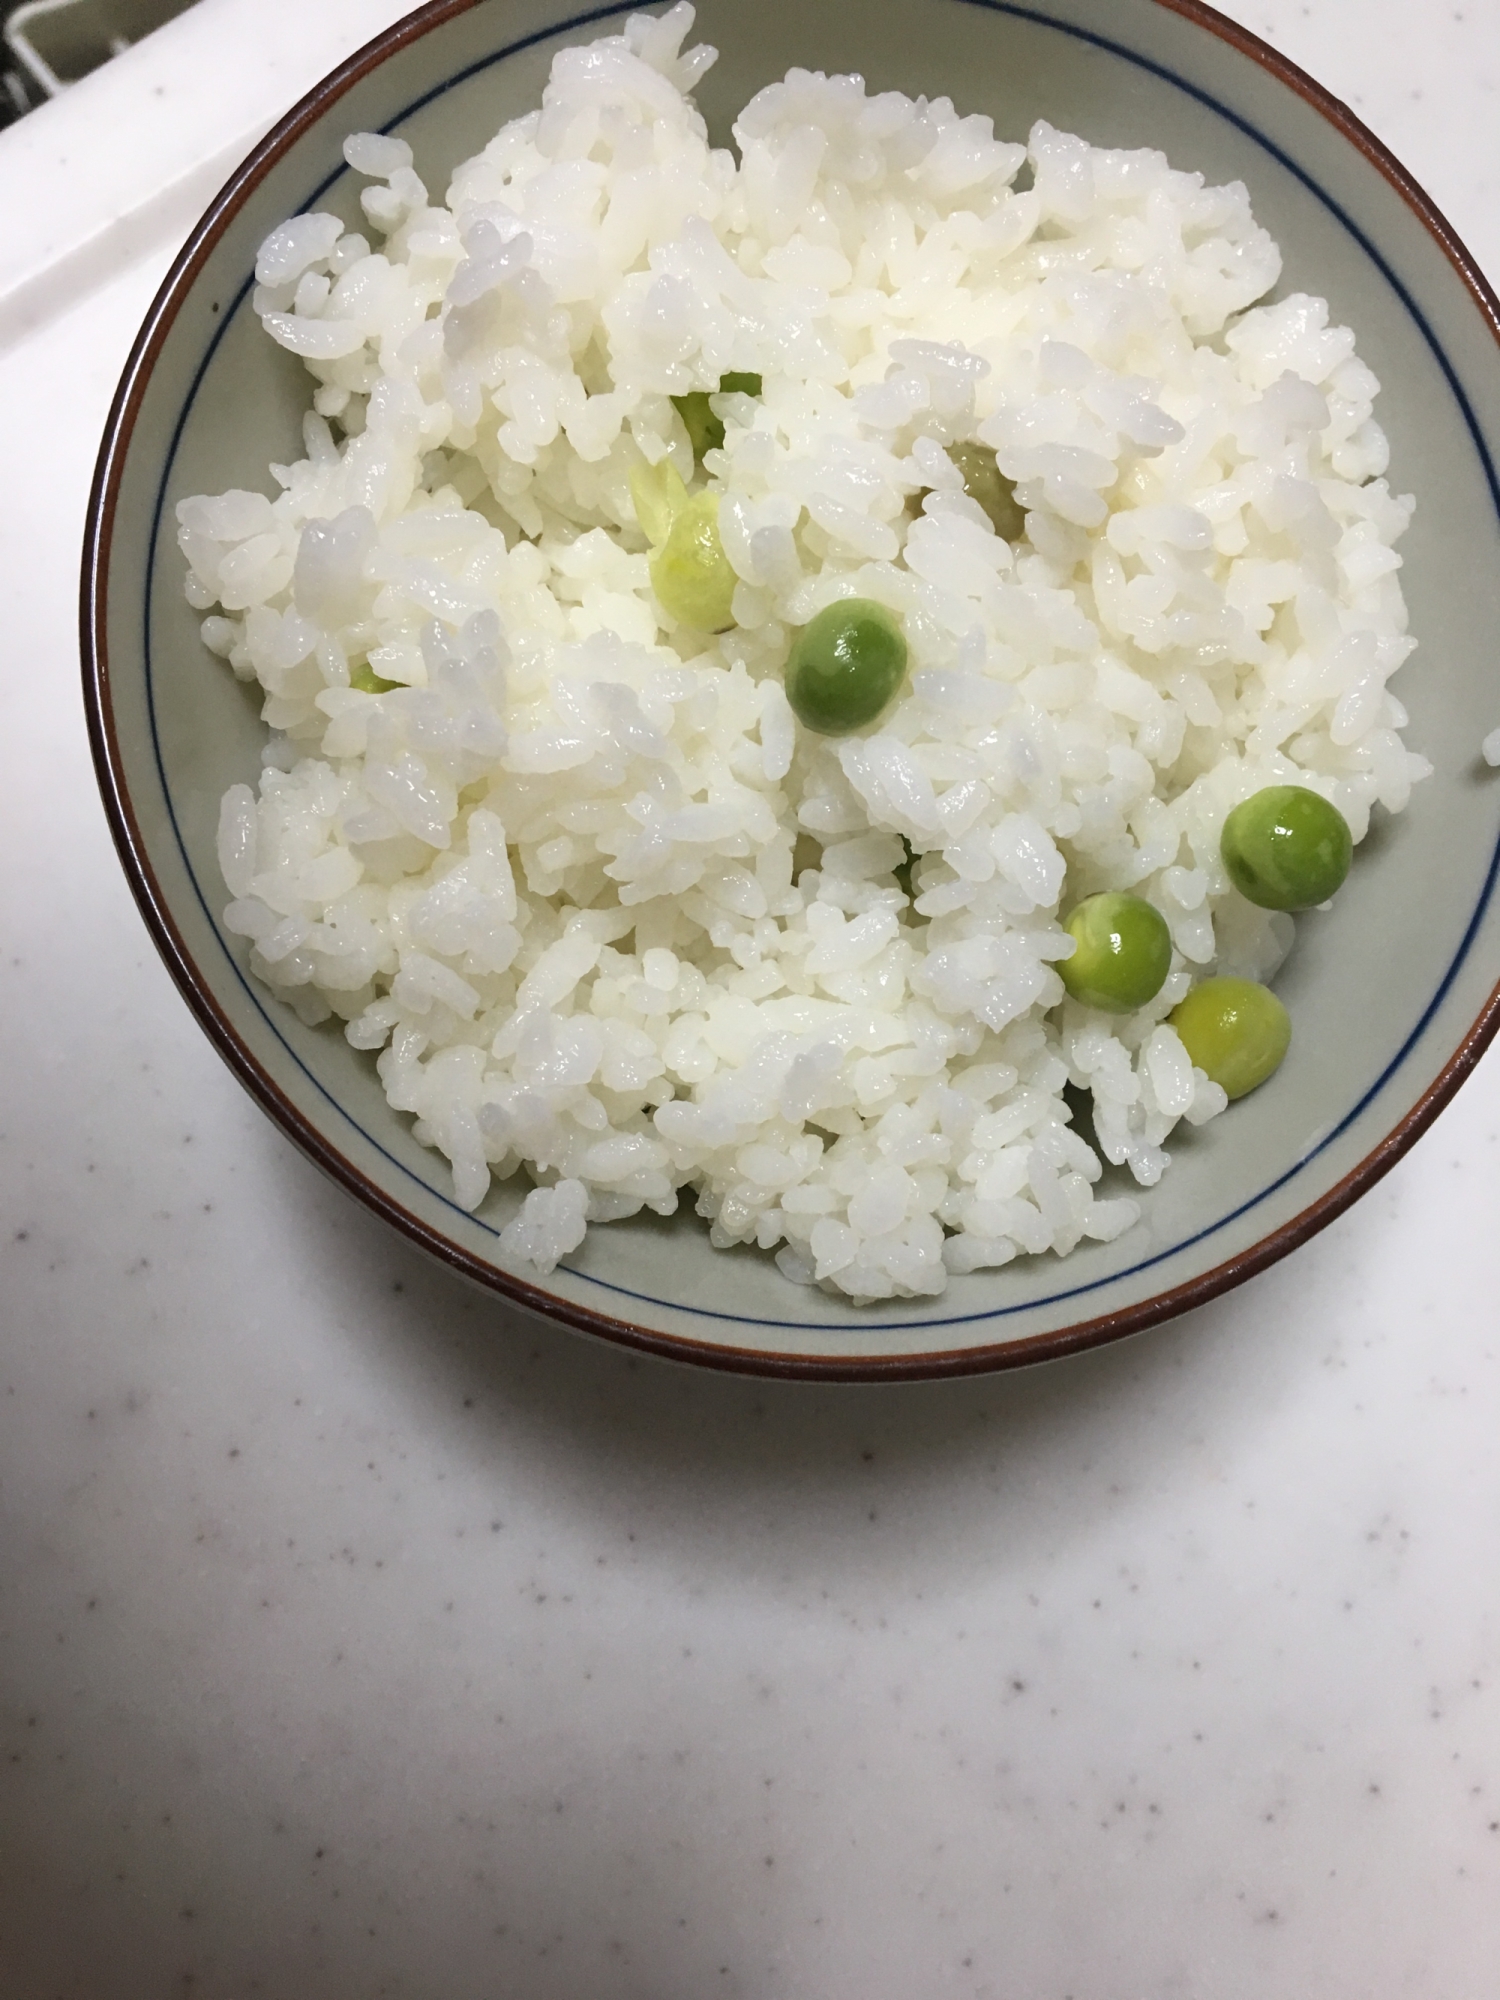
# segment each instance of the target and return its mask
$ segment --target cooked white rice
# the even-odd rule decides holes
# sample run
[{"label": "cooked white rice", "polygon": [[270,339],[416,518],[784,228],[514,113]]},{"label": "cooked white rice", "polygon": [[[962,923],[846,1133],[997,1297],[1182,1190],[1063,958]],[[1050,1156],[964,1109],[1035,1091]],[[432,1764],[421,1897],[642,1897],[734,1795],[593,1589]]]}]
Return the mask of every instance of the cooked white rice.
[{"label": "cooked white rice", "polygon": [[[1294,929],[1230,889],[1217,850],[1226,811],[1266,783],[1301,782],[1335,802],[1359,841],[1375,804],[1399,812],[1427,763],[1404,748],[1389,678],[1411,651],[1394,547],[1413,505],[1389,491],[1375,380],[1318,298],[1261,305],[1281,265],[1240,184],[1213,189],[1153,151],[1108,151],[1038,123],[1025,147],[996,140],[989,118],[799,70],[755,96],[734,128],[740,156],[712,148],[688,93],[714,56],[681,48],[693,11],[683,4],[556,58],[541,109],[505,127],[434,205],[401,140],[350,138],[370,238],[323,214],[291,219],[261,249],[255,309],[317,381],[299,463],[272,467],[279,497],[239,491],[182,502],[179,533],[207,646],[264,689],[264,771],[224,797],[219,858],[254,971],[309,1024],[337,1016],[474,1210],[497,1178],[525,1170],[537,1186],[501,1237],[502,1255],[548,1272],[594,1222],[674,1208],[689,1186],[718,1246],[758,1243],[790,1278],[867,1299],[940,1293],[949,1275],[1121,1234],[1138,1204],[1097,1194],[1103,1159],[1154,1185],[1176,1122],[1204,1123],[1225,1106],[1165,1018],[1206,971],[1272,976]],[[726,444],[705,461],[737,587],[734,629],[714,640],[674,627],[654,598],[627,477],[641,459],[695,469],[673,397],[734,371],[760,373],[764,395],[718,397]],[[830,600],[858,593],[895,610],[910,642],[910,682],[873,732],[831,741],[796,725],[780,677],[793,634]],[[1105,1016],[1066,999],[1054,964],[1072,949],[1058,910],[1100,888],[1130,888],[1164,914],[1176,948],[1167,986],[1135,1017]],[[1027,512],[1026,538],[1009,547],[969,497],[943,448],[973,438],[992,446]],[[1066,1085],[1092,1093],[1097,1152],[1073,1130]],[[365,665],[396,690],[351,687]],[[914,903],[895,877],[912,846]]]}]

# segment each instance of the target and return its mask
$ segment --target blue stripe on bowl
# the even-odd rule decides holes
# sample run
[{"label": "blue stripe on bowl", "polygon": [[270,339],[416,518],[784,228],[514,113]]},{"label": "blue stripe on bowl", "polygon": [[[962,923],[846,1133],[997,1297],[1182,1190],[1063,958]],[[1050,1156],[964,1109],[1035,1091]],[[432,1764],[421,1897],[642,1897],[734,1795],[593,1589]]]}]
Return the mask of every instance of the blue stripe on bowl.
[{"label": "blue stripe on bowl", "polygon": [[[1304,1156],[1252,1197],[1208,1226],[1119,1272],[1025,1300],[958,1315],[860,1320],[858,1332],[916,1331],[973,1325],[1078,1299],[1151,1270],[1216,1235],[1286,1187],[1348,1131],[1404,1065],[1453,986],[1493,898],[1500,861],[1499,841],[1458,950],[1423,1013],[1392,1061],[1351,1111]],[[241,989],[293,1066],[379,1157],[465,1223],[498,1238],[500,1229],[459,1206],[389,1151],[339,1103],[286,1040],[277,1017],[230,949],[182,838],[160,749],[152,664],[151,607],[167,488],[184,429],[219,342],[253,286],[253,277],[245,281],[215,328],[176,423],[160,481],[149,541],[143,646],[154,759],[178,851],[207,923],[216,936]],[[961,0],[965,4],[1026,21],[1105,51],[1177,88],[1241,131],[1310,191],[1362,250],[1394,292],[1435,358],[1468,430],[1500,519],[1500,477],[1456,370],[1421,307],[1370,238],[1318,181],[1260,129],[1206,90],[1109,37],[1005,0]],[[620,0],[501,47],[410,102],[381,129],[390,131],[451,88],[527,49],[634,10],[637,0]],[[634,1290],[565,1264],[569,1276],[611,1296],[705,1320],[781,1331],[842,1330],[833,1322],[765,1318],[697,1307]],[[293,213],[308,210],[349,169],[341,167],[318,183]]]}]

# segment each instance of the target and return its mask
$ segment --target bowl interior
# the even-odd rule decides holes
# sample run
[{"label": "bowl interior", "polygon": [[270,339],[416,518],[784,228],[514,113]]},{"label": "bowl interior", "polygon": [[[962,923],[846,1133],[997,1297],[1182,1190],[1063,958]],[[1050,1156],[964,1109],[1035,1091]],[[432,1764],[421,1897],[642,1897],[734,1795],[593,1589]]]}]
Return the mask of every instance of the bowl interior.
[{"label": "bowl interior", "polygon": [[270,492],[269,461],[299,456],[307,376],[261,334],[248,300],[256,244],[284,215],[319,206],[356,219],[358,183],[340,161],[348,130],[387,129],[408,138],[433,194],[503,121],[537,104],[556,47],[615,29],[625,7],[574,14],[545,0],[484,0],[463,12],[431,8],[363,69],[356,63],[272,142],[206,220],[148,325],[113,435],[102,499],[97,725],[129,867],[167,956],[219,1046],[296,1139],[378,1208],[465,1270],[568,1320],[703,1360],[852,1374],[997,1365],[1129,1329],[1254,1269],[1334,1213],[1408,1138],[1474,1055],[1500,974],[1500,932],[1490,907],[1500,820],[1500,788],[1478,758],[1479,739],[1500,721],[1500,688],[1490,663],[1500,584],[1494,441],[1500,434],[1500,379],[1493,331],[1479,296],[1403,190],[1321,106],[1196,14],[1150,0],[1049,0],[1026,8],[957,0],[806,0],[752,10],[704,0],[695,34],[721,50],[698,98],[720,142],[748,96],[791,66],[860,71],[871,87],[947,96],[1021,139],[1038,117],[1111,146],[1154,146],[1213,181],[1241,179],[1285,254],[1281,290],[1323,294],[1385,386],[1377,412],[1392,441],[1392,486],[1419,495],[1402,574],[1420,650],[1395,684],[1412,717],[1406,739],[1437,767],[1402,817],[1376,825],[1334,910],[1298,920],[1298,944],[1278,983],[1297,1024],[1292,1054],[1273,1083],[1200,1132],[1178,1132],[1173,1171],[1145,1198],[1143,1223],[1117,1242],[953,1280],[944,1298],[868,1308],[788,1285],[766,1255],[713,1252],[691,1213],[595,1228],[581,1251],[540,1288],[500,1269],[497,1235],[525,1189],[498,1188],[474,1217],[452,1204],[446,1167],[386,1105],[372,1064],[331,1027],[309,1030],[249,979],[244,942],[225,933],[214,839],[220,794],[259,770],[258,704],[204,649],[182,591],[173,509],[179,497],[238,485]]}]

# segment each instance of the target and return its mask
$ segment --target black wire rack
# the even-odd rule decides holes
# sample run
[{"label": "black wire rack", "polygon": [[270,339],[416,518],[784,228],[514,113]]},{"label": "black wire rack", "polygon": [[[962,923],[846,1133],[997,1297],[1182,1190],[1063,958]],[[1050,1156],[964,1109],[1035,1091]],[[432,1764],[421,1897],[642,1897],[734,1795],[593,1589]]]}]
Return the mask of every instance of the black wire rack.
[{"label": "black wire rack", "polygon": [[195,0],[0,0],[0,126],[9,125],[187,8]]},{"label": "black wire rack", "polygon": [[[8,45],[0,43],[0,113],[0,126],[8,125],[32,108],[37,99],[37,86],[26,75],[14,58]],[[0,8],[0,27],[8,26],[11,17],[17,10],[18,0]]]}]

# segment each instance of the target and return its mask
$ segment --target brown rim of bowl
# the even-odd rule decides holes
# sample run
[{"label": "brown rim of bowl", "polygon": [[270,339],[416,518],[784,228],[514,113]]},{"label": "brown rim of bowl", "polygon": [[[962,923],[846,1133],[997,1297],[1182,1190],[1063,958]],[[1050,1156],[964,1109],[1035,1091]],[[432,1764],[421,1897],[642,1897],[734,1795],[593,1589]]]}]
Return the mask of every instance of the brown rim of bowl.
[{"label": "brown rim of bowl", "polygon": [[[452,1269],[533,1313],[638,1351],[736,1373],[849,1383],[931,1379],[994,1372],[1083,1351],[1144,1329],[1206,1303],[1272,1265],[1329,1224],[1390,1170],[1450,1100],[1500,1028],[1500,985],[1421,1099],[1348,1175],[1288,1223],[1198,1278],[1129,1308],[1024,1339],[922,1355],[795,1356],[678,1337],[575,1305],[463,1251],[354,1168],[287,1098],[239,1037],[197,972],[151,866],[125,783],[111,702],[106,624],[108,571],[120,479],[152,368],[183,301],[211,251],[265,174],[345,93],[393,53],[477,5],[481,0],[432,0],[362,47],[310,91],[256,147],[212,202],[170,270],[137,336],[112,404],[94,476],[87,514],[81,594],[81,652],[88,733],[105,810],[122,865],[154,943],[199,1023],[238,1079],[302,1152],[358,1199]],[[1198,0],[1152,0],[1251,58],[1315,109],[1388,181],[1435,239],[1500,344],[1500,301],[1448,221],[1378,138],[1337,98],[1261,39]]]}]

